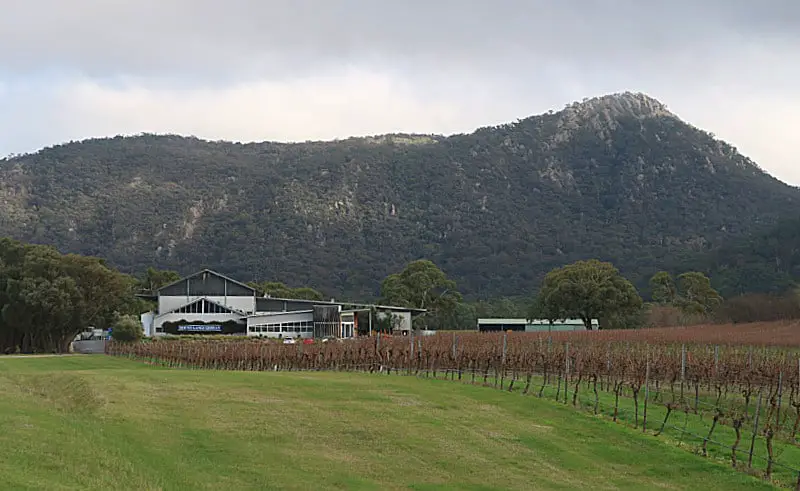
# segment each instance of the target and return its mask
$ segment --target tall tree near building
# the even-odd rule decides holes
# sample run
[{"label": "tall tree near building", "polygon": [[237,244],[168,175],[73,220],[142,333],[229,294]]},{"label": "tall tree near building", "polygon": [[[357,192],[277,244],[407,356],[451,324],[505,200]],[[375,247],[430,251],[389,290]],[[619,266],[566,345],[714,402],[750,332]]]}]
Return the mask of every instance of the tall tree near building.
[{"label": "tall tree near building", "polygon": [[676,302],[678,295],[677,287],[673,278],[668,272],[661,271],[655,274],[650,280],[650,284],[653,301],[660,304],[671,305]]},{"label": "tall tree near building", "polygon": [[632,284],[620,274],[618,270],[611,263],[594,260],[577,262],[554,270],[547,274],[534,303],[534,311],[540,317],[551,319],[579,318],[583,321],[586,328],[591,329],[592,319],[622,319],[635,314],[642,308],[642,299]]},{"label": "tall tree near building", "polygon": [[722,302],[722,297],[711,285],[710,279],[702,273],[698,272],[688,272],[680,275],[678,278],[680,293],[679,305],[684,311],[693,313],[708,314]]},{"label": "tall tree near building", "polygon": [[434,324],[435,320],[454,315],[457,306],[462,300],[462,296],[457,289],[456,282],[448,278],[444,272],[430,260],[417,260],[408,264],[402,272],[390,275],[382,281],[381,290],[382,302],[393,305],[412,308],[426,309],[426,314],[417,317],[415,321],[419,327],[428,327]]},{"label": "tall tree near building", "polygon": [[722,297],[712,286],[709,278],[701,272],[691,271],[679,275],[677,284],[668,272],[659,272],[651,278],[650,282],[653,300],[663,305],[671,305],[680,309],[687,314],[694,314],[707,315],[723,301]]},{"label": "tall tree near building", "polygon": [[139,281],[139,286],[142,291],[150,292],[154,292],[162,287],[177,281],[181,279],[180,274],[175,271],[169,270],[159,270],[150,266]]},{"label": "tall tree near building", "polygon": [[277,298],[283,298],[321,301],[325,298],[322,293],[310,287],[306,287],[292,288],[280,282],[249,282],[248,285],[253,288],[261,294]]}]

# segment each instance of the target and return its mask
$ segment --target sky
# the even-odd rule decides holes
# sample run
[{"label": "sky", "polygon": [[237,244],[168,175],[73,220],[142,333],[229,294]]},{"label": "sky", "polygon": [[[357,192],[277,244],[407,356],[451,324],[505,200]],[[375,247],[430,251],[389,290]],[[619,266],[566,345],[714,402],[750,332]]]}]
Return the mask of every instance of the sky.
[{"label": "sky", "polygon": [[176,133],[214,140],[257,141],[302,141],[399,132],[453,134],[559,109],[582,98],[624,91],[643,92],[663,102],[679,117],[728,141],[772,175],[800,186],[800,152],[796,152],[800,123],[800,2],[796,0],[402,0],[0,0],[0,156],[30,152],[69,140],[137,133]]}]

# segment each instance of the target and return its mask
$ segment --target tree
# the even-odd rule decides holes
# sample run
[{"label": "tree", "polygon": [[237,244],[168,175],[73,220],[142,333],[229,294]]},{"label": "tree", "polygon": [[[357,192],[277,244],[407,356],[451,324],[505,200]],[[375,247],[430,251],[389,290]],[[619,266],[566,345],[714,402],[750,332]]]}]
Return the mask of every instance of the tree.
[{"label": "tree", "polygon": [[152,267],[149,267],[138,283],[139,288],[143,291],[150,292],[155,292],[160,288],[175,282],[181,279],[180,274],[175,271],[169,270],[159,270]]},{"label": "tree", "polygon": [[688,272],[682,274],[678,277],[680,296],[678,301],[680,306],[684,312],[707,315],[722,302],[722,297],[711,285],[710,279],[702,273],[698,272]]},{"label": "tree", "polygon": [[143,331],[142,326],[138,319],[131,316],[121,316],[113,325],[111,333],[111,337],[116,341],[127,342],[132,342],[141,340],[143,336]]},{"label": "tree", "polygon": [[455,308],[439,312],[426,318],[426,323],[428,328],[436,330],[475,330],[477,323],[477,318],[476,309],[474,305],[462,302],[456,304]]},{"label": "tree", "polygon": [[621,319],[634,314],[641,310],[643,302],[635,288],[611,263],[591,260],[578,262],[554,270],[547,274],[531,312],[542,318],[553,320],[557,319],[578,318],[582,320],[587,330],[592,328],[592,319]]},{"label": "tree", "polygon": [[650,284],[653,301],[660,304],[667,305],[674,305],[678,296],[678,291],[672,276],[666,272],[662,271],[655,274],[650,280]]},{"label": "tree", "polygon": [[6,352],[16,351],[29,352],[65,352],[76,335],[87,327],[106,328],[121,312],[130,310],[133,300],[134,280],[129,277],[109,268],[103,260],[75,255],[61,255],[53,248],[44,246],[23,244],[5,239],[0,242],[0,349]]},{"label": "tree", "polygon": [[320,301],[324,300],[323,294],[316,290],[312,288],[308,287],[301,287],[299,288],[295,288],[290,291],[291,296],[287,298]]},{"label": "tree", "polygon": [[390,275],[382,282],[381,289],[382,302],[393,305],[411,308],[425,309],[426,313],[416,318],[415,322],[421,327],[430,327],[437,316],[451,316],[462,299],[461,294],[457,291],[455,281],[448,279],[444,272],[430,260],[419,260],[409,263],[402,272]]},{"label": "tree", "polygon": [[312,288],[308,287],[292,288],[280,282],[249,282],[248,285],[256,290],[263,295],[267,295],[271,297],[292,299],[296,299],[322,301],[324,298],[323,294]]},{"label": "tree", "polygon": [[518,318],[525,317],[529,312],[529,297],[501,297],[487,300],[481,300],[474,303],[477,318],[497,317],[506,318]]}]

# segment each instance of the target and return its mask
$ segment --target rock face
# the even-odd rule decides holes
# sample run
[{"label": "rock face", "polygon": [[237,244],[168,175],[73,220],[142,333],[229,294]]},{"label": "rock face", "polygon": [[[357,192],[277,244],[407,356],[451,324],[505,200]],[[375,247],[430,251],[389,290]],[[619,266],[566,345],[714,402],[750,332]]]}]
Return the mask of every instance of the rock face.
[{"label": "rock face", "polygon": [[457,280],[463,292],[474,295],[519,295],[532,291],[550,268],[585,257],[611,260],[634,280],[736,237],[742,237],[796,213],[800,192],[770,176],[728,144],[678,119],[660,102],[643,94],[627,93],[588,99],[549,113],[463,135],[388,135],[331,142],[235,144],[172,136],[121,137],[69,143],[0,162],[0,235],[57,246],[62,251],[102,256],[125,271],[140,271],[151,265],[188,271],[207,266],[245,280],[260,279],[312,286],[335,295],[368,296],[375,294],[381,279],[416,258],[430,258]]}]

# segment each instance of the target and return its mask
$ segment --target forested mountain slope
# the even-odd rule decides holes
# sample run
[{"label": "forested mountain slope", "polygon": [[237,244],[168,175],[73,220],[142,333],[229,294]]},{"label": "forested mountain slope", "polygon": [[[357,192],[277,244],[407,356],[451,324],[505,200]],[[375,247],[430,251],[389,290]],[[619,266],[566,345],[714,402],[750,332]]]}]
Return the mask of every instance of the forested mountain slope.
[{"label": "forested mountain slope", "polygon": [[472,296],[515,295],[532,291],[550,268],[585,257],[611,260],[636,282],[659,269],[797,214],[800,192],[768,175],[729,145],[681,121],[660,102],[641,94],[625,93],[590,99],[553,112],[464,135],[393,135],[326,142],[242,144],[153,135],[99,139],[61,145],[0,162],[0,233],[22,240],[56,245],[63,251],[102,256],[125,271],[142,271],[150,264],[187,272],[207,266],[244,280],[265,279],[315,287],[330,295],[369,296],[376,294],[380,280],[415,258],[430,258],[457,281],[462,291]]},{"label": "forested mountain slope", "polygon": [[713,279],[715,285],[723,295],[730,297],[735,295],[754,292],[780,294],[797,287],[800,282],[800,217],[795,217],[781,222],[764,231],[732,241],[694,259],[697,269],[707,271]]}]

